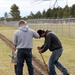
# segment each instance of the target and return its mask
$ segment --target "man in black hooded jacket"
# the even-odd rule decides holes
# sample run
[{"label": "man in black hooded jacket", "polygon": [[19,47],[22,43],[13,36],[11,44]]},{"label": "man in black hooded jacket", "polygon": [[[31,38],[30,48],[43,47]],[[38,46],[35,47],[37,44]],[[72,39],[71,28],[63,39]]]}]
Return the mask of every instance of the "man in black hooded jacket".
[{"label": "man in black hooded jacket", "polygon": [[50,75],[57,75],[55,69],[55,65],[63,74],[64,75],[69,75],[68,71],[67,70],[58,60],[62,54],[63,50],[63,49],[62,45],[59,39],[54,32],[46,30],[47,31],[41,30],[39,30],[37,31],[40,36],[40,38],[44,38],[43,37],[45,38],[44,44],[40,47],[39,45],[37,48],[38,49],[40,53],[42,53],[48,50],[49,49],[52,53],[52,54],[49,60],[49,65]]}]

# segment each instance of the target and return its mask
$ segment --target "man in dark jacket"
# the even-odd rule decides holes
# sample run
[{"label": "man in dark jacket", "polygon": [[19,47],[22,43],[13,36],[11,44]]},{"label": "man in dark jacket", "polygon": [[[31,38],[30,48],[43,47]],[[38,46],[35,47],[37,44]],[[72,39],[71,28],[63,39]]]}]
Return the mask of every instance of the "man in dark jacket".
[{"label": "man in dark jacket", "polygon": [[48,31],[41,30],[39,30],[37,31],[40,36],[40,38],[44,38],[43,37],[45,38],[44,44],[40,47],[39,45],[37,48],[38,49],[40,53],[42,53],[48,50],[49,49],[52,53],[52,54],[49,60],[49,65],[50,75],[57,75],[55,69],[55,65],[63,74],[64,75],[69,75],[68,71],[67,70],[58,60],[62,54],[63,50],[62,44],[61,43],[59,39],[54,32],[50,31],[46,30]]}]

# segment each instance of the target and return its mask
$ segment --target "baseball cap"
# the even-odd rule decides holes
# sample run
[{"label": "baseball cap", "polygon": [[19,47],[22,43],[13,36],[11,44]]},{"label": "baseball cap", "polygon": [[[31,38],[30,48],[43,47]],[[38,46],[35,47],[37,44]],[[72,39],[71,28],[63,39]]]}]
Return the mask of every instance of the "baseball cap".
[{"label": "baseball cap", "polygon": [[21,20],[18,22],[19,26],[22,22],[23,23],[27,24],[27,22],[23,20]]}]

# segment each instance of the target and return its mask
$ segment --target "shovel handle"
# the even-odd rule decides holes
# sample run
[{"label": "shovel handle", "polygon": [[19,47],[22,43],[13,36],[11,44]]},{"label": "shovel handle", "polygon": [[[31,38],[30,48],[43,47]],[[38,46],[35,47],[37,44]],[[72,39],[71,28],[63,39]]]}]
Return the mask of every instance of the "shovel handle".
[{"label": "shovel handle", "polygon": [[40,53],[41,56],[45,66],[49,75],[50,75],[47,65],[43,57],[42,53]]}]

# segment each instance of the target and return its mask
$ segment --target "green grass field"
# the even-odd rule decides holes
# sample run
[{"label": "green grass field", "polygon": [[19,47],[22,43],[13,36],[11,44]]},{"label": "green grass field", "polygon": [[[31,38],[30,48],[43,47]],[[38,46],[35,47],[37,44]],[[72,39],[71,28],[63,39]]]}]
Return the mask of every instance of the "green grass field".
[{"label": "green grass field", "polygon": [[[59,36],[60,39],[63,45],[64,51],[60,59],[59,60],[68,70],[70,73],[70,75],[75,75],[75,49],[74,51],[75,47],[75,38],[63,37]],[[0,75],[10,75],[10,74],[14,75],[13,63],[12,65],[11,63],[11,57],[10,59],[9,54],[11,54],[11,50],[0,38]],[[12,41],[13,35],[15,31],[17,28],[8,27],[2,26],[0,26],[0,33],[4,35],[10,40]],[[36,47],[39,45],[41,46],[43,44],[44,40],[45,39],[33,39],[34,44],[33,45],[33,55],[40,59],[42,62],[42,60],[39,53],[38,52]],[[49,58],[51,54],[52,53],[48,50],[47,52],[43,53],[43,55],[45,59],[46,63],[48,63]],[[26,74],[24,75],[29,75],[27,73],[27,69],[23,71],[26,71],[24,73]],[[56,70],[59,72],[61,71]]]}]

